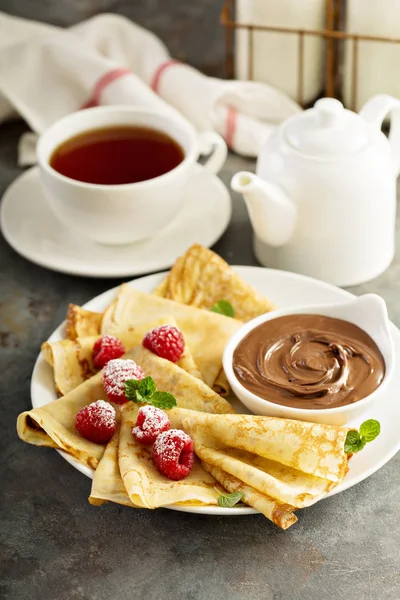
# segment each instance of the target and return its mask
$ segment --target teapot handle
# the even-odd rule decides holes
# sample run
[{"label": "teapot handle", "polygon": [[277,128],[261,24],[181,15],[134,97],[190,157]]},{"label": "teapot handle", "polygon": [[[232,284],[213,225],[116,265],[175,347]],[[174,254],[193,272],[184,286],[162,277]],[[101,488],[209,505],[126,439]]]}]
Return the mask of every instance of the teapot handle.
[{"label": "teapot handle", "polygon": [[392,154],[394,169],[394,173],[396,177],[399,175],[400,169],[400,100],[389,95],[383,94],[372,97],[361,109],[359,115],[372,125],[380,129],[383,121],[386,116],[391,112],[391,118],[389,140],[392,150]]}]

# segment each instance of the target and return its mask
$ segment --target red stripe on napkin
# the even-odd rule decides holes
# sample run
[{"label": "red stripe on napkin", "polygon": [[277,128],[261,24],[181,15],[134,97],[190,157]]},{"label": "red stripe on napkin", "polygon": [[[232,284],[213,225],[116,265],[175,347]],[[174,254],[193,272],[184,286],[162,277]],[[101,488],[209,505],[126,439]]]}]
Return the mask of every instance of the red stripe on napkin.
[{"label": "red stripe on napkin", "polygon": [[155,73],[152,80],[151,84],[151,88],[154,92],[158,93],[158,90],[160,82],[161,77],[164,72],[169,66],[173,65],[182,64],[178,61],[173,59],[170,59],[160,64]]},{"label": "red stripe on napkin", "polygon": [[84,109],[93,107],[97,106],[97,101],[95,99],[91,98],[91,99],[81,106],[81,109]]},{"label": "red stripe on napkin", "polygon": [[108,72],[99,79],[96,83],[93,90],[91,97],[82,107],[82,109],[96,106],[100,104],[100,97],[105,88],[110,84],[116,80],[126,75],[132,74],[130,70],[126,68],[117,68]]},{"label": "red stripe on napkin", "polygon": [[228,107],[226,121],[225,140],[229,148],[233,148],[233,141],[236,130],[237,122],[237,112],[233,107]]}]

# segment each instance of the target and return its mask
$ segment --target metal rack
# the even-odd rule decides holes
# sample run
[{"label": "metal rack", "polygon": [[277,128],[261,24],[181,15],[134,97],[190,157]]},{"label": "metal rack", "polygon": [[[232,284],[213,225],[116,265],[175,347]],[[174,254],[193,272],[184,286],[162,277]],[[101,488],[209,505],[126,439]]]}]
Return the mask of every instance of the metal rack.
[{"label": "metal rack", "polygon": [[359,65],[359,41],[380,42],[395,44],[400,44],[400,38],[363,35],[344,31],[340,29],[342,6],[341,0],[326,0],[325,29],[319,30],[290,28],[274,26],[248,24],[235,21],[235,0],[226,0],[219,19],[225,28],[226,58],[226,69],[227,77],[232,78],[234,73],[233,32],[238,29],[247,30],[249,47],[248,58],[248,79],[253,80],[254,48],[254,32],[258,31],[283,33],[298,36],[297,83],[297,102],[304,107],[303,99],[304,51],[304,36],[316,36],[322,38],[325,42],[325,77],[324,92],[326,97],[333,97],[341,99],[339,84],[339,70],[340,66],[339,55],[339,44],[344,41],[350,41],[352,45],[352,75],[351,100],[349,108],[355,111],[357,104]]}]

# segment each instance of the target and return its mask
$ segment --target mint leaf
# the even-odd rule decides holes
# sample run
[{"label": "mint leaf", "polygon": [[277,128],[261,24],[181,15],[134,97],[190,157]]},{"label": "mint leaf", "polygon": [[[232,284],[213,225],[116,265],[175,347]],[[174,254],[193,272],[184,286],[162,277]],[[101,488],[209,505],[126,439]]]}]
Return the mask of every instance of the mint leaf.
[{"label": "mint leaf", "polygon": [[360,436],[359,432],[355,430],[350,430],[347,434],[344,446],[344,451],[347,453],[354,453],[359,451],[363,449],[366,443],[366,440]]},{"label": "mint leaf", "polygon": [[168,409],[177,405],[177,401],[173,395],[167,392],[160,391],[156,391],[156,384],[154,380],[151,376],[147,376],[141,380],[132,379],[125,381],[124,386],[126,398],[134,402],[151,404],[161,409]]},{"label": "mint leaf", "polygon": [[226,508],[230,508],[234,506],[239,502],[240,502],[243,497],[243,493],[239,491],[236,492],[224,494],[220,494],[218,500],[218,505],[221,507]]},{"label": "mint leaf", "polygon": [[125,395],[127,399],[136,402],[142,403],[151,401],[151,398],[154,393],[156,389],[156,385],[152,377],[148,376],[142,380],[130,379],[124,382]]},{"label": "mint leaf", "polygon": [[149,401],[150,403],[158,408],[163,409],[168,409],[177,406],[177,402],[174,396],[168,392],[158,391],[154,392],[154,393]]},{"label": "mint leaf", "polygon": [[354,453],[359,451],[363,449],[367,443],[372,441],[379,435],[380,431],[380,424],[377,420],[369,419],[361,424],[359,432],[354,430],[350,430],[347,434],[344,446],[344,451],[347,453]]},{"label": "mint leaf", "polygon": [[371,442],[379,435],[380,431],[380,424],[377,420],[369,419],[362,423],[359,430],[361,437],[365,439],[365,442]]},{"label": "mint leaf", "polygon": [[361,440],[359,432],[355,430],[351,430],[347,433],[344,447],[344,451],[347,453],[352,453],[353,451],[353,447],[357,446]]},{"label": "mint leaf", "polygon": [[130,379],[124,382],[124,389],[125,395],[128,400],[139,401],[137,400],[136,399],[137,395],[136,393],[138,389],[139,383],[139,381],[135,379]]},{"label": "mint leaf", "polygon": [[151,376],[146,376],[146,377],[139,381],[138,382],[138,386],[137,388],[140,394],[144,397],[149,399],[152,397],[156,390],[156,384],[154,380]]},{"label": "mint leaf", "polygon": [[220,300],[213,305],[210,310],[217,313],[233,318],[235,314],[232,306],[230,302],[226,300]]}]

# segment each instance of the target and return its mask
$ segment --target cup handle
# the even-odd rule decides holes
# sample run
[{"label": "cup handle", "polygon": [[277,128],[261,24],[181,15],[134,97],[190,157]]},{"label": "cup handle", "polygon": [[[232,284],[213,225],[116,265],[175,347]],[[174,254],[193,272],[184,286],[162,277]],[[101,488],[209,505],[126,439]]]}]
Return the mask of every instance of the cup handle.
[{"label": "cup handle", "polygon": [[210,154],[209,158],[202,166],[211,172],[211,173],[216,174],[220,171],[226,160],[228,151],[226,143],[218,133],[210,131],[200,133],[198,140],[199,155],[205,155]]}]

